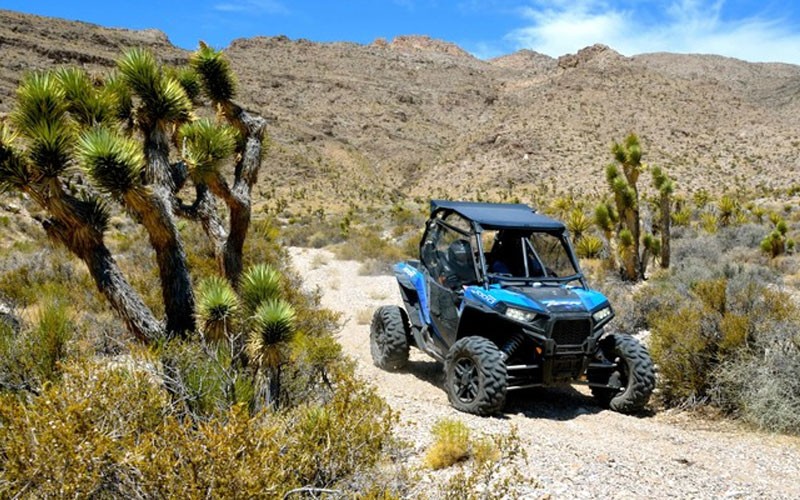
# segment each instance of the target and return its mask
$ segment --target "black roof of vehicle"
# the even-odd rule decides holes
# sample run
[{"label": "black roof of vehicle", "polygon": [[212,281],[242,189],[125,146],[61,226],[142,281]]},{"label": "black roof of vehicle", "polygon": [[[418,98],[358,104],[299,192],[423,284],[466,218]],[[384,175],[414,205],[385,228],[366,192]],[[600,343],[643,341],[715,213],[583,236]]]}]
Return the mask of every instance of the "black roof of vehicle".
[{"label": "black roof of vehicle", "polygon": [[477,222],[482,228],[495,230],[502,229],[525,229],[563,232],[566,226],[561,222],[544,215],[538,214],[528,205],[521,204],[488,203],[438,200],[431,200],[431,215],[440,210],[453,211],[470,220]]}]

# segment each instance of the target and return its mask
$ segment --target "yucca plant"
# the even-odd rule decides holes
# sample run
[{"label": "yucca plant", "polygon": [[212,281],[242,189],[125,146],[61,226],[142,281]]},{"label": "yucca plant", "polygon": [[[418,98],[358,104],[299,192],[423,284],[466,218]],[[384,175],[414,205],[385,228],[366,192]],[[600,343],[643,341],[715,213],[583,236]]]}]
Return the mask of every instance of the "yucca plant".
[{"label": "yucca plant", "polygon": [[295,334],[295,311],[289,303],[281,299],[271,299],[261,303],[254,312],[251,318],[251,328],[247,342],[247,354],[256,367],[265,371],[268,378],[268,385],[267,404],[279,405],[281,382],[280,384],[281,367],[285,363],[287,346]]},{"label": "yucca plant", "polygon": [[266,301],[278,298],[281,293],[282,279],[281,275],[275,268],[268,264],[257,264],[248,268],[241,278],[240,289],[242,300],[248,314],[253,314],[259,305]]},{"label": "yucca plant", "polygon": [[729,195],[723,195],[720,199],[717,204],[718,218],[718,222],[721,227],[725,227],[731,225],[735,220],[735,218],[739,210],[739,204],[736,199]]},{"label": "yucca plant", "polygon": [[578,240],[576,247],[576,251],[579,257],[584,258],[599,258],[603,250],[603,242],[601,239],[594,235],[589,234]]},{"label": "yucca plant", "polygon": [[207,341],[212,342],[230,341],[237,333],[237,320],[240,307],[239,298],[228,281],[220,277],[211,277],[198,284],[197,318],[199,328]]},{"label": "yucca plant", "polygon": [[28,195],[46,211],[48,216],[43,222],[44,229],[51,238],[64,246],[85,262],[98,288],[135,336],[149,341],[161,334],[161,326],[124,277],[105,244],[103,235],[108,226],[108,211],[104,200],[92,194],[76,192],[61,177],[73,163],[77,142],[76,129],[80,126],[70,117],[66,93],[53,73],[34,73],[23,80],[17,92],[17,103],[11,115],[11,123],[19,133],[13,133],[4,126],[0,130],[0,188],[18,190]]},{"label": "yucca plant", "polygon": [[575,241],[579,241],[583,236],[584,234],[591,226],[592,221],[585,215],[582,209],[576,207],[571,210],[565,222],[565,224],[568,230],[573,237]]},{"label": "yucca plant", "polygon": [[618,238],[619,240],[619,252],[623,267],[623,273],[626,278],[630,276],[638,275],[638,259],[636,259],[636,249],[633,236],[630,230],[626,228],[620,231]]}]

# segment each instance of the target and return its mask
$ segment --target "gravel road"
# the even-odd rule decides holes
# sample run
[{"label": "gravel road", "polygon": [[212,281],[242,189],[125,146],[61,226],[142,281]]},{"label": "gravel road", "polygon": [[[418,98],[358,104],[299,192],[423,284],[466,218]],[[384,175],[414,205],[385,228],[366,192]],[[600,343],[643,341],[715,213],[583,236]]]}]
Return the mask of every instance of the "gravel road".
[{"label": "gravel road", "polygon": [[746,431],[731,423],[703,419],[680,412],[661,412],[645,417],[626,416],[598,408],[583,387],[546,390],[512,396],[502,417],[482,418],[458,412],[450,407],[441,384],[441,366],[413,348],[409,367],[398,373],[387,373],[372,365],[369,346],[369,321],[375,308],[385,304],[402,304],[395,279],[391,276],[361,276],[358,262],[337,260],[326,250],[291,248],[290,252],[295,267],[304,278],[306,287],[322,289],[322,306],[343,313],[344,326],[337,336],[346,353],[357,361],[360,374],[379,388],[379,392],[401,416],[395,433],[412,444],[413,452],[410,462],[419,461],[431,440],[430,428],[437,419],[445,417],[460,419],[477,435],[507,434],[514,425],[528,453],[527,463],[521,463],[524,475],[534,479],[535,485],[522,490],[521,497],[529,498],[800,498],[800,439]]}]

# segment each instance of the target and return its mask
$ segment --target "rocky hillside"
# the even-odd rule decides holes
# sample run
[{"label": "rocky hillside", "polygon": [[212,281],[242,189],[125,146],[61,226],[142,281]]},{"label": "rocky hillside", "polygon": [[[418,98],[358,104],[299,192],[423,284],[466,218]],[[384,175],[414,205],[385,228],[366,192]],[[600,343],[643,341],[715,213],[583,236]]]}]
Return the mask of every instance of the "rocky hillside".
[{"label": "rocky hillside", "polygon": [[[330,200],[390,198],[401,192],[419,196],[475,196],[477,192],[514,186],[517,191],[578,189],[585,192],[603,188],[603,166],[610,160],[609,145],[633,130],[641,136],[649,162],[663,165],[677,177],[682,192],[704,187],[717,192],[762,186],[783,188],[797,181],[800,166],[800,66],[748,63],[718,56],[650,54],[628,58],[599,45],[556,59],[527,50],[488,61],[478,60],[454,45],[425,37],[409,36],[365,45],[349,43],[321,43],[277,37],[235,40],[226,50],[240,79],[240,100],[269,118],[273,147],[263,185],[293,190],[295,195]],[[64,64],[79,64],[94,71],[109,67],[122,48],[142,45],[150,47],[165,61],[183,62],[188,53],[171,45],[163,32],[110,29],[87,24],[0,11],[0,114],[10,109],[16,84],[24,72]]]}]

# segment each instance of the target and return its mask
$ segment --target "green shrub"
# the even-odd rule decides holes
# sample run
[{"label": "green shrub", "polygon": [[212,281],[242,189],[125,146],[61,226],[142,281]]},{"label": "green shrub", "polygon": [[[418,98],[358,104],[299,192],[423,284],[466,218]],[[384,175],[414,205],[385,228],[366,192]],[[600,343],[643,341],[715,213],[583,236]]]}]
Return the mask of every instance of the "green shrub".
[{"label": "green shrub", "polygon": [[[344,370],[332,378],[333,395],[324,403],[310,403],[281,413],[261,412],[254,415],[238,404],[210,419],[195,422],[181,418],[158,379],[153,364],[120,363],[116,365],[82,362],[66,370],[63,380],[45,387],[40,395],[25,399],[0,394],[0,453],[4,457],[0,475],[0,495],[6,497],[199,498],[280,498],[289,490],[300,487],[337,488],[358,471],[371,471],[391,444],[391,428],[395,418],[377,394]],[[375,483],[370,489],[380,491]]]},{"label": "green shrub", "polygon": [[763,283],[756,274],[728,269],[726,276],[698,280],[678,299],[654,310],[648,317],[651,330],[650,351],[659,369],[660,396],[668,406],[681,406],[702,403],[710,403],[763,429],[784,432],[800,432],[797,415],[800,410],[797,375],[800,364],[800,351],[793,341],[793,337],[800,328],[800,317],[797,305],[790,296]]},{"label": "green shrub", "polygon": [[471,444],[470,440],[469,429],[461,421],[450,419],[440,419],[434,425],[431,431],[434,437],[434,442],[428,450],[424,459],[426,466],[435,469],[441,469],[452,465],[469,457]]},{"label": "green shrub", "polygon": [[16,391],[23,390],[36,392],[43,384],[56,380],[61,374],[63,364],[68,358],[75,347],[72,343],[76,327],[73,320],[73,316],[64,299],[48,296],[43,298],[38,311],[35,315],[33,324],[23,326],[19,332],[15,332],[4,323],[0,327],[0,389]]}]

